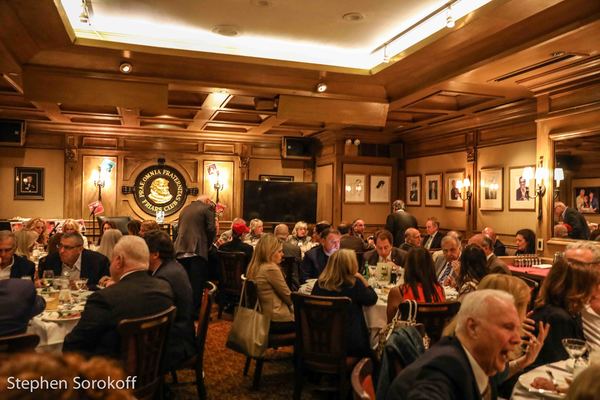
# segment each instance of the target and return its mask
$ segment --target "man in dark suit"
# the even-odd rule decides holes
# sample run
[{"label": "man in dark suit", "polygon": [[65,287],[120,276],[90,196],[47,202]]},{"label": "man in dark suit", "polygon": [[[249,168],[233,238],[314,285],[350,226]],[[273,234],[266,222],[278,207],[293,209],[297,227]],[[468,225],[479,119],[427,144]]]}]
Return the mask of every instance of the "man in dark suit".
[{"label": "man in dark suit", "polygon": [[441,248],[441,242],[443,235],[439,231],[439,223],[435,217],[430,217],[426,223],[426,227],[427,235],[423,239],[423,247],[427,249],[437,249]]},{"label": "man in dark suit", "polygon": [[399,247],[404,241],[404,234],[409,227],[418,228],[416,218],[404,210],[405,206],[403,200],[397,200],[393,202],[393,212],[387,216],[385,229],[393,234],[393,247]]},{"label": "man in dark suit", "polygon": [[407,252],[398,248],[392,246],[392,234],[386,230],[379,230],[375,236],[375,249],[364,254],[364,259],[368,265],[377,265],[378,262],[391,263],[398,267],[404,267],[405,259]]},{"label": "man in dark suit", "polygon": [[293,291],[297,290],[300,286],[299,267],[302,260],[302,256],[300,247],[291,243],[286,241],[289,236],[289,227],[285,224],[278,224],[274,229],[274,236],[281,242],[284,255],[284,258],[293,258],[294,260],[291,279],[290,289]]},{"label": "man in dark suit", "polygon": [[483,251],[486,256],[487,262],[488,273],[492,274],[496,273],[512,275],[510,271],[506,264],[496,256],[493,252],[493,246],[491,238],[485,235],[481,234],[475,234],[469,239],[468,244],[474,244],[480,247]]},{"label": "man in dark suit", "polygon": [[340,232],[334,229],[328,228],[321,233],[321,245],[314,247],[306,252],[300,268],[300,280],[302,284],[308,279],[316,279],[324,269],[330,256],[338,250],[340,246],[340,239],[341,237]]},{"label": "man in dark suit", "polygon": [[122,319],[146,317],[164,311],[173,305],[173,295],[170,285],[166,281],[151,277],[148,273],[149,253],[147,245],[141,237],[127,235],[123,237],[115,246],[110,267],[111,278],[115,283],[104,289],[96,292],[89,296],[80,320],[71,333],[64,338],[63,352],[73,351],[89,355],[99,355],[120,358],[120,338],[116,327]]},{"label": "man in dark suit", "polygon": [[450,278],[450,281],[457,278],[457,274],[460,269],[461,243],[460,240],[449,232],[450,233],[443,237],[441,245],[443,255],[435,259],[434,264],[439,284],[447,286],[451,285],[445,282]]},{"label": "man in dark suit", "polygon": [[502,291],[485,289],[472,292],[466,296],[456,317],[457,324],[455,337],[445,337],[405,369],[395,378],[385,398],[396,400],[464,400],[497,399],[496,388],[490,377],[505,370],[511,352],[521,343],[520,334],[520,320],[511,295]]},{"label": "man in dark suit", "polygon": [[529,188],[526,185],[526,181],[523,177],[519,177],[519,188],[516,189],[516,192],[515,197],[517,201],[523,201],[530,200],[529,192]]},{"label": "man in dark suit", "polygon": [[554,208],[555,215],[562,220],[564,224],[568,224],[572,229],[568,232],[568,238],[577,239],[588,240],[590,235],[588,224],[584,217],[576,209],[568,207],[562,202],[556,202]]},{"label": "man in dark suit", "polygon": [[192,316],[193,301],[191,285],[184,267],[175,260],[174,246],[168,235],[162,231],[152,231],[145,234],[144,239],[149,249],[149,270],[152,276],[167,281],[171,287],[174,297],[174,304],[177,308],[176,315],[172,325],[167,343],[165,358],[165,370],[175,369],[180,366],[197,352],[194,334],[194,320]]},{"label": "man in dark suit", "polygon": [[241,252],[245,254],[245,261],[244,274],[252,258],[254,248],[250,244],[242,242],[242,237],[246,234],[250,232],[250,230],[243,219],[239,219],[237,222],[232,225],[231,230],[231,240],[221,245],[219,248],[220,251],[229,252]]},{"label": "man in dark suit", "polygon": [[46,261],[39,273],[41,277],[44,270],[53,270],[55,276],[67,276],[71,279],[88,278],[87,284],[90,289],[95,289],[102,278],[110,275],[109,268],[110,263],[107,257],[97,252],[89,250],[83,248],[83,238],[78,232],[71,233],[63,233],[60,239],[59,247],[59,251],[51,254],[47,256]]},{"label": "man in dark suit", "polygon": [[18,256],[14,254],[16,247],[16,239],[13,233],[7,230],[0,231],[0,280],[12,278],[16,278],[29,277],[33,280],[35,273],[35,264],[24,257]]},{"label": "man in dark suit", "polygon": [[419,230],[414,228],[408,228],[405,233],[405,241],[399,248],[407,252],[414,248],[421,246],[421,235]]},{"label": "man in dark suit", "polygon": [[186,269],[192,286],[194,303],[194,308],[193,313],[196,314],[200,306],[200,301],[203,289],[208,277],[208,255],[209,247],[214,240],[216,232],[215,215],[214,208],[209,197],[205,195],[200,195],[198,200],[194,201],[184,208],[180,214],[178,235],[174,244],[176,256],[178,260]]},{"label": "man in dark suit", "polygon": [[506,256],[507,254],[505,245],[498,239],[497,239],[495,231],[490,227],[486,227],[482,230],[482,234],[489,237],[492,240],[493,244],[493,251],[495,255],[499,257],[502,256]]},{"label": "man in dark suit", "polygon": [[11,278],[11,279],[0,280],[0,336],[5,336],[25,333],[30,319],[44,311],[46,303],[42,297],[37,295],[33,282],[28,280],[18,279]]}]

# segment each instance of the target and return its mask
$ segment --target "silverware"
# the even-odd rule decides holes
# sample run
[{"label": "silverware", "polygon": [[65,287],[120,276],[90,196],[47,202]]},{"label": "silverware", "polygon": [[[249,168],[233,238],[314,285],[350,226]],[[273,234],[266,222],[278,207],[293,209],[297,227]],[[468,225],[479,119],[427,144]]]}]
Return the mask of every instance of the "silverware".
[{"label": "silverware", "polygon": [[550,378],[551,381],[555,387],[558,387],[558,383],[553,374],[550,370],[546,370],[546,372]]},{"label": "silverware", "polygon": [[562,395],[560,392],[553,390],[539,389],[531,387],[529,387],[528,390],[531,393],[543,394]]}]

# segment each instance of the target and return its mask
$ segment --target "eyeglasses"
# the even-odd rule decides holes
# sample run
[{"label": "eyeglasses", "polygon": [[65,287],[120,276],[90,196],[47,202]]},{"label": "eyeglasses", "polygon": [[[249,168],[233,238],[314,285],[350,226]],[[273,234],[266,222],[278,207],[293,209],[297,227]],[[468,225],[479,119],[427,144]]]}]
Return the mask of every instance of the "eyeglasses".
[{"label": "eyeglasses", "polygon": [[65,249],[63,250],[67,251],[76,249],[83,246],[81,245],[71,246],[60,244],[58,244],[57,247],[59,249]]}]

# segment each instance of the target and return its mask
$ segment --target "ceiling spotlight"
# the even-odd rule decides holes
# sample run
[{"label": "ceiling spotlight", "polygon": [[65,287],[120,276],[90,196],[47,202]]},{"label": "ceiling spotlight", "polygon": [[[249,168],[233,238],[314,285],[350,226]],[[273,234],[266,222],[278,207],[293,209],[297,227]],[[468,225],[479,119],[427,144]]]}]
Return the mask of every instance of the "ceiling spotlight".
[{"label": "ceiling spotlight", "polygon": [[223,36],[230,37],[234,37],[238,36],[241,32],[240,28],[236,26],[232,25],[218,25],[214,27],[213,26],[212,32]]},{"label": "ceiling spotlight", "polygon": [[319,82],[316,87],[317,91],[317,92],[322,93],[326,91],[327,89],[327,84],[323,82]]},{"label": "ceiling spotlight", "polygon": [[390,58],[388,54],[387,53],[387,45],[385,45],[383,51],[383,63],[388,63],[390,62]]},{"label": "ceiling spotlight", "polygon": [[366,17],[361,13],[357,12],[350,12],[343,15],[342,18],[343,19],[350,22],[357,22],[362,20]]},{"label": "ceiling spotlight", "polygon": [[131,73],[133,68],[132,66],[133,65],[128,62],[122,62],[119,68],[122,73],[127,74]]}]

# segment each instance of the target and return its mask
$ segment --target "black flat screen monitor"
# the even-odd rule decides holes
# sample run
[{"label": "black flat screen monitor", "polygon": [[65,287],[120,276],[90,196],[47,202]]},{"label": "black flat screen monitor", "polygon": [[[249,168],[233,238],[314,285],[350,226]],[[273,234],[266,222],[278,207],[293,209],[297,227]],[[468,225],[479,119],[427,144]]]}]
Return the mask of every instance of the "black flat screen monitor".
[{"label": "black flat screen monitor", "polygon": [[254,218],[258,218],[266,222],[292,222],[303,221],[311,223],[316,221],[317,189],[317,183],[284,182],[264,181],[244,181],[244,195],[243,216],[248,221]]}]

